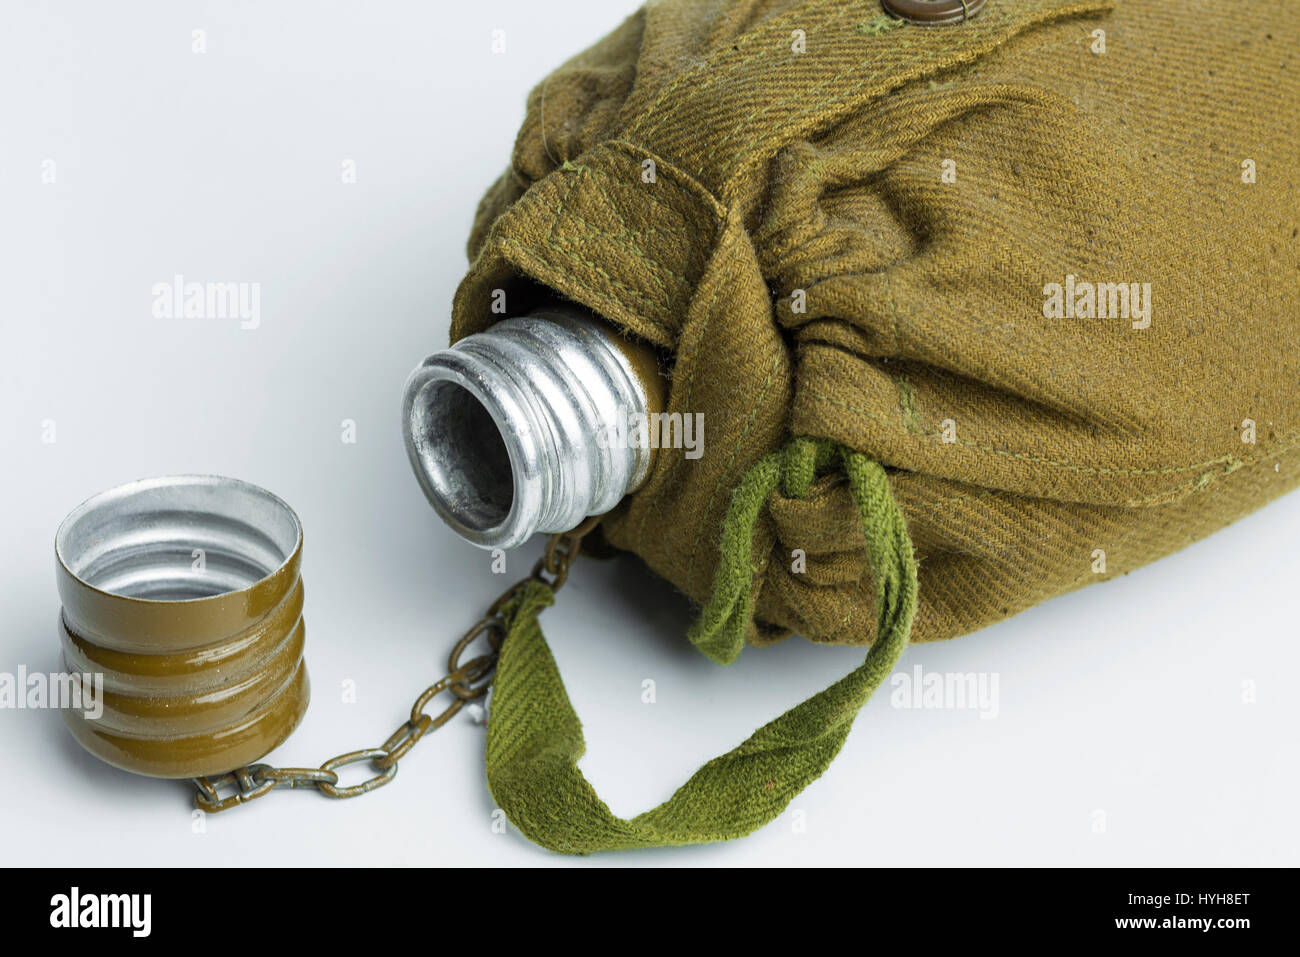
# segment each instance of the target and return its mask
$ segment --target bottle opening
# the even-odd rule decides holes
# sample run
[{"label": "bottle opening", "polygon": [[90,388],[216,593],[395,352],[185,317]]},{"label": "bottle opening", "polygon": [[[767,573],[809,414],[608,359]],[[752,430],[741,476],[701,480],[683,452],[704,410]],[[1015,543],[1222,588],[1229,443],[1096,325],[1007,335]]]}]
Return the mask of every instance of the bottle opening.
[{"label": "bottle opening", "polygon": [[431,489],[465,526],[477,532],[486,532],[505,523],[514,505],[514,474],[506,443],[491,413],[471,391],[452,381],[436,380],[426,384],[416,397],[416,453]]},{"label": "bottle opening", "polygon": [[571,309],[558,309],[503,321],[425,359],[408,378],[403,399],[403,426],[409,458],[426,496],[446,523],[465,539],[482,547],[514,548],[535,533],[565,532],[589,516],[609,512],[648,475],[651,450],[607,441],[619,422],[647,408],[647,393],[624,350],[598,322]]},{"label": "bottle opening", "polygon": [[78,507],[65,519],[56,536],[56,555],[68,573],[91,587],[115,596],[158,602],[185,602],[241,591],[256,584],[287,563],[301,542],[301,526],[291,509],[274,495],[248,483],[217,476],[171,476],[130,483],[97,495]]}]

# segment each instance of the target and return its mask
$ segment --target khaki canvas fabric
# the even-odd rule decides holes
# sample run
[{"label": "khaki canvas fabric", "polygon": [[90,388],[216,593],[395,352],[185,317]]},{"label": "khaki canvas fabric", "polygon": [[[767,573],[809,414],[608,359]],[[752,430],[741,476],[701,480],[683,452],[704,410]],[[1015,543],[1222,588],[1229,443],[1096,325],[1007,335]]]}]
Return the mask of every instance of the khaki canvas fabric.
[{"label": "khaki canvas fabric", "polygon": [[[873,1],[664,0],[649,4],[597,45],[559,68],[533,91],[508,170],[483,199],[469,243],[472,265],[454,300],[453,340],[490,325],[492,290],[506,288],[511,314],[554,290],[661,349],[671,411],[704,414],[704,455],[661,451],[648,482],[603,522],[603,536],[703,603],[710,595],[727,504],[745,472],[796,434],[828,439],[883,465],[914,542],[921,583],[912,640],[942,639],[976,630],[1052,596],[1132,570],[1218,529],[1300,483],[1300,50],[1300,6],[1289,0],[993,0],[970,22],[929,27],[891,22]],[[753,644],[799,632],[815,642],[870,643],[878,616],[862,530],[843,476],[826,475],[798,498],[773,492],[757,522]],[[1150,325],[1138,329],[1128,317],[1047,316],[1045,286],[1078,282],[1150,284]],[[795,549],[806,553],[806,571],[793,571]]]}]

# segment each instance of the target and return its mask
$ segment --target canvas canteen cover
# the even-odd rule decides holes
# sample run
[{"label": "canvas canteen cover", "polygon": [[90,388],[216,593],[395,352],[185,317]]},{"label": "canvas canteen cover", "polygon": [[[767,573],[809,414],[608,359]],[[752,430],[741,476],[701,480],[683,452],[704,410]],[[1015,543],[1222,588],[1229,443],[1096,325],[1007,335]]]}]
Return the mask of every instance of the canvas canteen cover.
[{"label": "canvas canteen cover", "polygon": [[1300,132],[1300,7],[1285,0],[1189,3],[1178,0],[955,0],[956,18],[931,24],[891,14],[948,0],[657,0],[541,82],[532,93],[508,168],[482,200],[469,242],[471,266],[454,299],[453,341],[490,326],[494,290],[506,290],[511,313],[559,293],[658,349],[671,412],[704,416],[704,455],[658,454],[648,481],[602,521],[596,538],[631,553],[703,606],[690,640],[718,662],[794,633],[816,642],[873,645],[862,668],[704,767],[665,804],[633,820],[615,819],[576,769],[582,735],[535,620],[551,596],[539,586],[516,601],[496,680],[488,740],[489,785],[505,813],[533,840],[569,852],[734,838],[773,818],[835,755],[858,708],[907,644],[967,634],[1069,590],[1125,573],[1201,538],[1293,488],[1300,479],[1300,190],[1294,171]]}]

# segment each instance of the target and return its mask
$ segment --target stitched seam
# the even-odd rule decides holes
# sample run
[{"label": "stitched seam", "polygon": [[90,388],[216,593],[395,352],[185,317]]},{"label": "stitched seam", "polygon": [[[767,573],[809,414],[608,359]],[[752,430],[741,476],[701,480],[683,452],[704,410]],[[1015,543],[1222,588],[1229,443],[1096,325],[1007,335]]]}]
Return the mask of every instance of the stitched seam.
[{"label": "stitched seam", "polygon": [[[933,71],[930,64],[937,59],[950,60],[953,67],[961,64],[961,55],[969,51],[978,57],[990,51],[980,41],[972,41],[970,45],[954,49],[950,47],[927,51],[915,50],[900,37],[898,43],[905,43],[908,68],[920,59],[925,65],[919,69],[903,70],[900,74],[889,70],[883,75],[887,78],[897,78],[901,84],[922,77]],[[832,87],[864,65],[863,59],[858,61],[809,90],[801,91],[798,95],[764,105],[753,112],[714,148],[715,155],[720,154],[723,147],[731,144],[740,131],[748,127],[756,119],[780,108],[805,99],[827,88]],[[844,103],[883,74],[878,71],[868,75],[835,98],[818,102],[803,111],[781,121],[768,132],[767,141],[779,139],[786,128],[795,124],[801,119],[827,107]],[[739,159],[764,140],[762,136],[748,141],[743,149],[736,154]],[[1037,21],[1027,19],[1018,25],[1015,20],[1009,20],[1002,26],[1021,30]],[[989,30],[989,37],[994,47],[1010,37]],[[892,52],[900,49],[896,42],[889,47]],[[900,56],[897,61],[904,62],[904,58]]]},{"label": "stitched seam", "polygon": [[[658,275],[662,271],[673,278],[684,287],[690,288],[689,280],[675,272],[664,264],[647,258],[636,246],[629,245],[625,248],[644,265],[665,299],[673,298]],[[600,168],[571,163],[569,169],[580,174],[592,174],[594,183],[620,224],[626,229],[626,223],[609,193],[596,176],[612,181],[612,177]],[[580,239],[584,237],[568,236],[554,237],[556,224],[561,216],[566,214],[590,229],[599,228],[568,206],[568,192],[552,222],[552,227],[544,244],[559,249],[558,243],[568,239]],[[644,198],[656,206],[676,216],[684,232],[692,226],[678,210],[648,193]],[[598,267],[585,261],[575,254],[566,252],[566,254],[598,271],[612,282],[634,295],[641,295],[634,290],[623,286]]]},{"label": "stitched seam", "polygon": [[[649,258],[634,244],[625,244],[622,248],[631,254],[644,265],[666,300],[673,297],[669,292],[659,272],[674,280],[682,287],[689,288],[689,280],[662,263]],[[569,211],[568,217],[577,221],[583,225],[598,231],[589,235],[581,236],[567,233],[548,241],[548,245],[577,242],[593,238],[619,239],[613,234],[599,232],[597,226],[573,211]],[[651,230],[656,234],[661,230]]]},{"label": "stitched seam", "polygon": [[618,207],[604,183],[597,181],[595,185],[600,194],[606,201],[614,215],[619,225],[623,230],[627,230],[628,226]]},{"label": "stitched seam", "polygon": [[[926,503],[918,503],[914,507],[900,501],[900,507],[920,521],[937,516],[949,505],[964,502],[974,502],[995,496],[1025,498],[1034,501],[1055,501],[1005,490],[984,489],[974,494],[953,496]],[[1083,503],[1092,507],[1140,507],[1147,503],[1169,498],[1189,489],[1202,481],[1200,476],[1178,487],[1172,492],[1164,492],[1144,498],[1130,501],[1118,506],[1099,506]],[[818,552],[818,556],[857,553],[857,548],[847,548],[839,551]],[[1296,449],[1300,442],[1295,442],[1286,447],[1273,450],[1277,455]],[[1264,455],[1251,462],[1243,463],[1243,467],[1257,465],[1273,455]],[[947,554],[966,554],[947,550]],[[832,585],[819,587],[836,587]]]},{"label": "stitched seam", "polygon": [[[668,277],[674,279],[680,287],[686,288],[689,284],[683,277],[664,267],[656,268],[656,264],[631,246],[624,246],[624,251],[628,252],[645,266],[649,274],[649,278],[666,301],[674,298],[680,294],[680,289],[676,292],[670,292],[662,277],[656,274],[660,271],[667,273]],[[577,257],[572,248],[573,245],[580,245],[583,240],[591,237],[562,237],[557,238],[548,245],[564,250],[566,254]]]},{"label": "stitched seam", "polygon": [[[527,260],[537,266],[555,268],[554,264],[547,263],[544,259],[539,258],[533,250],[512,239],[500,236],[497,241],[502,244],[514,248]],[[574,288],[588,293],[598,299],[614,299],[607,290],[602,290],[582,280],[569,272],[566,277]],[[644,313],[639,313],[640,318],[665,332],[668,342],[672,341],[679,331],[667,323]],[[572,257],[557,245],[548,242],[548,246],[563,255],[581,262],[577,257]],[[633,295],[640,295],[631,290],[626,290]],[[605,275],[598,267],[591,267]]]},{"label": "stitched seam", "polygon": [[[984,489],[975,494],[954,496],[934,501],[914,510],[916,514],[935,515],[939,513],[943,506],[966,501],[978,501],[996,494],[996,490]],[[1012,495],[1017,493],[1002,493]]]},{"label": "stitched seam", "polygon": [[546,238],[544,242],[549,243],[553,237],[556,227],[561,215],[568,204],[571,193],[583,176],[579,175],[571,178],[559,204],[557,206],[550,223]]},{"label": "stitched seam", "polygon": [[598,274],[611,285],[638,300],[646,307],[659,311],[664,310],[663,304],[628,286],[613,277],[598,265],[564,248],[558,241],[549,241],[544,244],[559,254],[585,266]]},{"label": "stitched seam", "polygon": [[[989,30],[988,42],[974,41],[955,52],[950,49],[930,51],[907,50],[911,58],[925,61],[923,69],[885,74],[906,83],[927,75],[933,60],[943,59],[948,68],[970,63],[987,54],[1025,29],[1059,18],[1104,10],[1104,6],[1069,8],[1062,8],[1048,12],[1041,20],[1037,16],[1043,12],[1040,3],[1034,5],[1034,14],[1027,12],[1022,20],[1008,20],[1000,24],[1003,29],[996,32]],[[781,122],[764,137],[755,138],[733,153],[735,161],[724,169],[720,179],[723,184],[731,183],[733,176],[755,161],[752,157],[762,155],[763,144],[778,141],[788,129],[808,117],[829,107],[838,106],[857,94],[881,74],[873,73],[832,99],[821,101]],[[853,67],[838,73],[831,79],[800,95],[800,99],[815,94],[824,88],[835,84],[855,71]],[[791,99],[769,105],[759,114],[791,103]],[[713,150],[715,155],[721,152],[721,146],[734,138],[734,132]],[[727,193],[725,184],[722,193]]]},{"label": "stitched seam", "polygon": [[[812,15],[816,7],[826,8],[828,3],[815,1],[800,5],[780,18],[741,38],[737,43],[736,47],[757,45],[760,39],[767,42],[775,38],[788,26],[798,23],[804,24],[804,29],[809,33],[834,19],[835,14],[831,10],[829,16],[819,19]],[[682,86],[695,78],[694,71],[686,71],[665,88],[650,106],[642,112],[629,129],[629,135],[641,134],[651,139],[668,116],[657,117],[652,128],[642,130],[642,123],[650,119],[661,104]],[[712,82],[705,84],[701,79],[699,95],[707,96],[716,91],[717,87],[734,73],[755,59],[761,51],[756,51],[742,56],[717,75],[709,78]],[[708,74],[712,65],[707,63],[698,73]],[[724,59],[726,51],[721,51],[723,55],[717,59]]]},{"label": "stitched seam", "polygon": [[[631,296],[646,307],[667,316],[669,303],[659,303],[618,281],[598,265],[587,260],[564,248],[555,237],[555,230],[565,211],[589,228],[594,225],[567,209],[573,190],[586,174],[612,179],[608,173],[589,165],[568,163],[563,168],[578,175],[569,178],[568,186],[555,209],[555,215],[551,217],[550,227],[542,244],[559,255],[591,269],[614,287]],[[540,265],[547,268],[553,268],[522,243],[506,237],[499,237],[498,241],[506,246],[513,248],[535,265]],[[605,290],[600,290],[570,273],[566,278],[573,287],[600,298],[617,299]],[[672,207],[650,191],[641,199],[645,199],[675,216],[685,227],[690,225],[685,216],[677,209]],[[669,343],[681,332],[666,321],[642,314],[641,318],[665,332]],[[634,158],[633,153],[637,149],[633,145],[622,140],[611,140],[610,147]],[[671,164],[664,164],[664,172],[668,173],[668,181],[679,190],[690,190],[677,180],[677,173]],[[706,194],[714,206],[711,211],[719,215],[718,201],[710,194]],[[640,251],[632,249],[649,268],[650,262],[642,256]],[[670,274],[689,286],[689,282],[669,270]],[[602,188],[602,193],[610,205],[614,205],[610,197]],[[688,204],[690,211],[698,211],[694,204]],[[716,229],[716,224],[707,224]],[[615,215],[621,217],[615,208]]]},{"label": "stitched seam", "polygon": [[[666,306],[625,285],[610,275],[598,265],[563,247],[555,236],[556,225],[565,213],[589,228],[596,227],[568,207],[574,187],[589,173],[621,223],[622,219],[609,195],[595,178],[597,174],[608,179],[613,178],[598,168],[582,164],[569,164],[568,170],[577,174],[571,177],[569,184],[553,216],[544,245],[558,253],[593,270],[613,286],[634,297],[648,308],[667,314]],[[685,226],[685,216],[650,193],[645,198],[656,205],[677,215]],[[645,264],[654,279],[655,265],[636,248],[629,246],[629,250]],[[675,338],[673,329],[666,321],[644,316],[647,320],[669,333],[669,338]],[[689,282],[684,278],[661,266],[684,285],[689,286]],[[526,250],[518,241],[507,239],[503,241],[518,249]],[[589,292],[597,292],[593,288],[580,282],[575,282],[575,286]],[[667,290],[659,283],[661,292],[669,299]]]},{"label": "stitched seam", "polygon": [[[636,246],[625,247],[644,265],[666,300],[670,297],[660,271],[674,278],[683,286],[687,285],[686,280],[662,265],[651,261]],[[599,177],[592,181],[611,210],[619,225],[625,232],[628,228],[627,223],[605,184]],[[588,222],[576,213],[572,212],[569,214],[591,228],[596,228],[594,224]]]},{"label": "stitched seam", "polygon": [[[1184,465],[1146,468],[1126,468],[1083,466],[1027,453],[1014,452],[959,439],[952,443],[978,451],[1054,466],[1083,473],[1105,475],[1156,475],[1171,474],[1218,465],[1229,465],[1233,463],[1251,464],[1284,452],[1300,445],[1300,432],[1285,437],[1278,445],[1247,459],[1239,459],[1228,454],[1203,462]],[[893,428],[898,428],[893,421],[865,407],[849,403],[807,387],[804,392],[811,397],[832,403],[845,411],[860,414]],[[921,432],[920,437],[935,438],[930,434]]]},{"label": "stitched seam", "polygon": [[[601,144],[612,152],[616,152],[638,164],[647,158],[654,158],[656,162],[657,175],[661,175],[675,188],[697,199],[700,203],[690,207],[693,212],[698,212],[700,205],[712,214],[712,222],[718,222],[725,218],[726,210],[712,192],[669,161],[636,144],[624,139],[613,139]],[[649,197],[653,200],[653,193],[648,193]],[[674,207],[666,207],[675,211]]]},{"label": "stitched seam", "polygon": [[[673,215],[681,224],[681,228],[685,229],[694,226],[698,227],[699,223],[688,222],[686,216],[676,207],[668,204],[665,200],[655,196],[653,192],[648,190],[639,198]],[[597,167],[584,164],[570,164],[571,171],[601,176],[610,181],[614,181],[612,175]],[[673,182],[672,186],[676,189],[686,191],[681,184]],[[607,201],[609,201],[609,195],[605,194]]]},{"label": "stitched seam", "polygon": [[[666,235],[677,232],[658,228],[640,230],[624,230],[617,232],[608,232],[600,230],[594,224],[575,216],[580,221],[593,228],[593,232],[584,234],[568,233],[557,240],[560,241],[580,241],[596,239],[607,239],[617,241],[623,241],[637,237],[659,235]],[[675,274],[673,278],[681,278]]]},{"label": "stitched seam", "polygon": [[924,434],[924,430],[916,404],[915,393],[905,376],[899,375],[894,379],[898,392],[899,405],[902,415],[902,423],[905,430],[910,434]]},{"label": "stitched seam", "polygon": [[[1182,493],[1208,487],[1214,483],[1216,473],[1212,471],[1198,476],[1167,492],[1155,493],[1139,499],[1132,499],[1121,503],[1121,507],[1141,507],[1151,505],[1172,504]],[[1220,477],[1225,477],[1237,471],[1258,466],[1272,458],[1283,456],[1300,446],[1300,438],[1285,445],[1276,447],[1268,452],[1259,454],[1248,459],[1238,460],[1238,464],[1228,466],[1218,473]]]},{"label": "stitched seam", "polygon": [[[569,163],[567,169],[578,174],[571,177],[552,218],[543,245],[566,258],[587,266],[602,276],[615,287],[624,291],[657,312],[667,312],[662,303],[657,303],[614,279],[598,266],[563,248],[554,235],[559,221],[566,211],[590,228],[592,224],[568,210],[571,194],[585,174],[597,174],[608,179],[613,179],[605,171],[588,165]],[[649,192],[641,197],[675,217],[685,231],[690,228],[716,230],[722,216],[721,208],[714,196],[686,178],[669,163],[664,162],[660,168],[672,186],[691,195],[713,214],[713,221],[702,222],[698,203],[687,204],[692,215],[690,221],[681,211]],[[555,269],[555,265],[547,262],[528,247],[510,237],[498,236],[497,242],[516,251],[523,259],[544,271]],[[565,277],[574,288],[599,299],[616,299],[609,292],[598,288],[570,273]],[[641,313],[640,318],[662,331],[668,343],[679,337],[680,329],[661,319]],[[604,146],[634,159],[644,152],[628,141],[610,140]],[[689,281],[670,272],[689,287]]]},{"label": "stitched seam", "polygon": [[[864,65],[865,60],[858,60],[854,64],[808,90],[801,91],[797,98],[793,97],[769,103],[753,112],[718,144],[713,151],[715,155],[721,154],[723,147],[731,144],[739,133],[761,116],[800,100],[806,99],[835,84]],[[818,102],[811,107],[781,121],[769,132],[766,141],[778,140],[787,128],[800,120],[829,106],[836,105],[855,95],[864,87],[882,75],[874,71],[836,98]],[[897,76],[902,84],[932,72],[930,65],[933,60],[949,57],[953,52],[951,48],[926,51],[916,51],[906,44],[911,63],[921,59],[925,65],[910,73],[906,70],[898,74],[886,73],[886,77]],[[758,144],[765,141],[763,136],[750,139],[736,157],[741,158]],[[962,51],[974,49],[977,57],[985,50],[978,43],[971,47],[962,47]],[[728,167],[721,178],[724,183],[729,179],[732,168]],[[895,45],[891,45],[891,51],[899,48]],[[898,42],[905,42],[901,36]]]}]

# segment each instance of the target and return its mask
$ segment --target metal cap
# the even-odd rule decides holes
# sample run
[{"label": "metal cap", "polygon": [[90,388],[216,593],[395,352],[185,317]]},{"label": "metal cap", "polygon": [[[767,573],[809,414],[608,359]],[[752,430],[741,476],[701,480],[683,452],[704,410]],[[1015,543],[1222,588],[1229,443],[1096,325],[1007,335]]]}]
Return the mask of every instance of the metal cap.
[{"label": "metal cap", "polygon": [[310,694],[303,656],[302,528],[292,509],[272,493],[243,481],[215,476],[185,475],[139,480],[96,495],[72,511],[56,532],[57,581],[62,607],[59,630],[66,670],[86,696],[88,678],[101,683],[102,714],[65,708],[62,715],[75,738],[91,753],[120,768],[156,777],[181,778],[220,774],[256,761],[286,739],[304,715]]},{"label": "metal cap", "polygon": [[425,359],[409,376],[404,391],[402,422],[408,456],[425,495],[443,520],[463,538],[482,547],[514,547],[536,533],[560,533],[613,508],[648,476],[653,450],[625,440],[628,422],[646,414],[651,402],[651,389],[638,374],[626,344],[615,340],[600,323],[574,310],[555,308],[504,321]]},{"label": "metal cap", "polygon": [[981,12],[986,4],[986,0],[882,0],[883,9],[896,16],[922,25],[937,25],[957,23],[973,18]]}]

